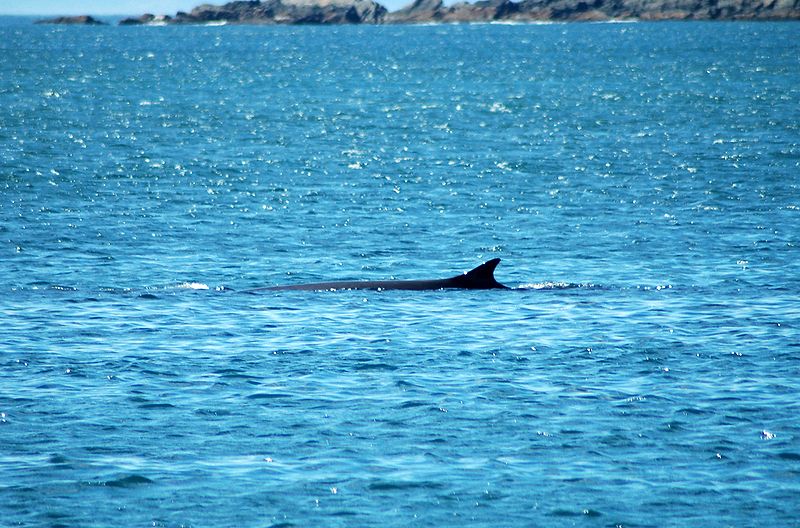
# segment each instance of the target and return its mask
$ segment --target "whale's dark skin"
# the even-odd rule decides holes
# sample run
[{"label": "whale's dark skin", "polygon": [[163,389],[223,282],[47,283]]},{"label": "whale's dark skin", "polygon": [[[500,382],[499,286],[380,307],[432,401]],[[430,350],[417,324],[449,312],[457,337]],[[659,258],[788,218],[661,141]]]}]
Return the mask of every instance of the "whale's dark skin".
[{"label": "whale's dark skin", "polygon": [[255,289],[250,291],[258,291],[335,290],[369,289],[382,290],[428,290],[451,289],[509,289],[495,280],[494,271],[501,259],[496,257],[464,274],[445,279],[425,280],[395,280],[373,281],[339,281],[292,285],[282,285]]}]

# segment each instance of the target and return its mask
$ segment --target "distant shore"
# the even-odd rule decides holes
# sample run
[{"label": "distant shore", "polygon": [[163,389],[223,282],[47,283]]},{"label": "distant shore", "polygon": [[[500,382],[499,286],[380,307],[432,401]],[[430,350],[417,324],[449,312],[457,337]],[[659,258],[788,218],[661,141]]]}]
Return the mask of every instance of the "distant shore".
[{"label": "distant shore", "polygon": [[[447,6],[440,0],[416,0],[404,8],[391,12],[373,0],[255,0],[230,2],[222,5],[202,4],[188,12],[179,12],[174,15],[164,14],[146,14],[121,20],[118,25],[245,24],[276,25],[281,24],[381,24],[499,22],[647,20],[800,20],[800,0],[732,0],[723,4],[710,0],[524,0],[517,2],[509,0],[482,0],[474,2],[461,2]],[[35,23],[50,24],[99,25],[105,24],[90,15],[42,19]]]}]

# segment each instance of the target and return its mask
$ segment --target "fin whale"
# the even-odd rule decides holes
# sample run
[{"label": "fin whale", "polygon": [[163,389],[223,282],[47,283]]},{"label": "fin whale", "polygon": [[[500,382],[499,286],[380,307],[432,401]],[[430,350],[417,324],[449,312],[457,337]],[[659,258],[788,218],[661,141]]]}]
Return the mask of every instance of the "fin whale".
[{"label": "fin whale", "polygon": [[509,289],[495,280],[494,271],[501,259],[495,258],[484,263],[466,273],[445,279],[421,280],[393,280],[371,281],[338,281],[291,285],[281,285],[256,289],[248,291],[281,291],[304,290],[335,290],[358,289],[403,290],[473,289]]}]

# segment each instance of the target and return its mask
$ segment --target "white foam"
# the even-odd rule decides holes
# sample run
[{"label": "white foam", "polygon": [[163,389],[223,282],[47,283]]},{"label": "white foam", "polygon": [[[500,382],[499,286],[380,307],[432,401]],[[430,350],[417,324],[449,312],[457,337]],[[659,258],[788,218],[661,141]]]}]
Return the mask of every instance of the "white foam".
[{"label": "white foam", "polygon": [[189,282],[178,285],[178,288],[188,289],[195,290],[210,290],[209,286],[205,284],[197,282]]}]

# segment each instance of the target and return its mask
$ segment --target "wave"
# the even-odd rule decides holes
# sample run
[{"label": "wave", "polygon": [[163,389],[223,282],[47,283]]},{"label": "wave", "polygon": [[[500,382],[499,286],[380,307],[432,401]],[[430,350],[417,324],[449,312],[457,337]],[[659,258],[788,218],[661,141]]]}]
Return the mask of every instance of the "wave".
[{"label": "wave", "polygon": [[586,289],[591,289],[602,288],[596,285],[584,283],[554,282],[546,281],[548,282],[530,283],[523,284],[511,289],[520,290],[552,290],[575,289],[581,288]]}]

